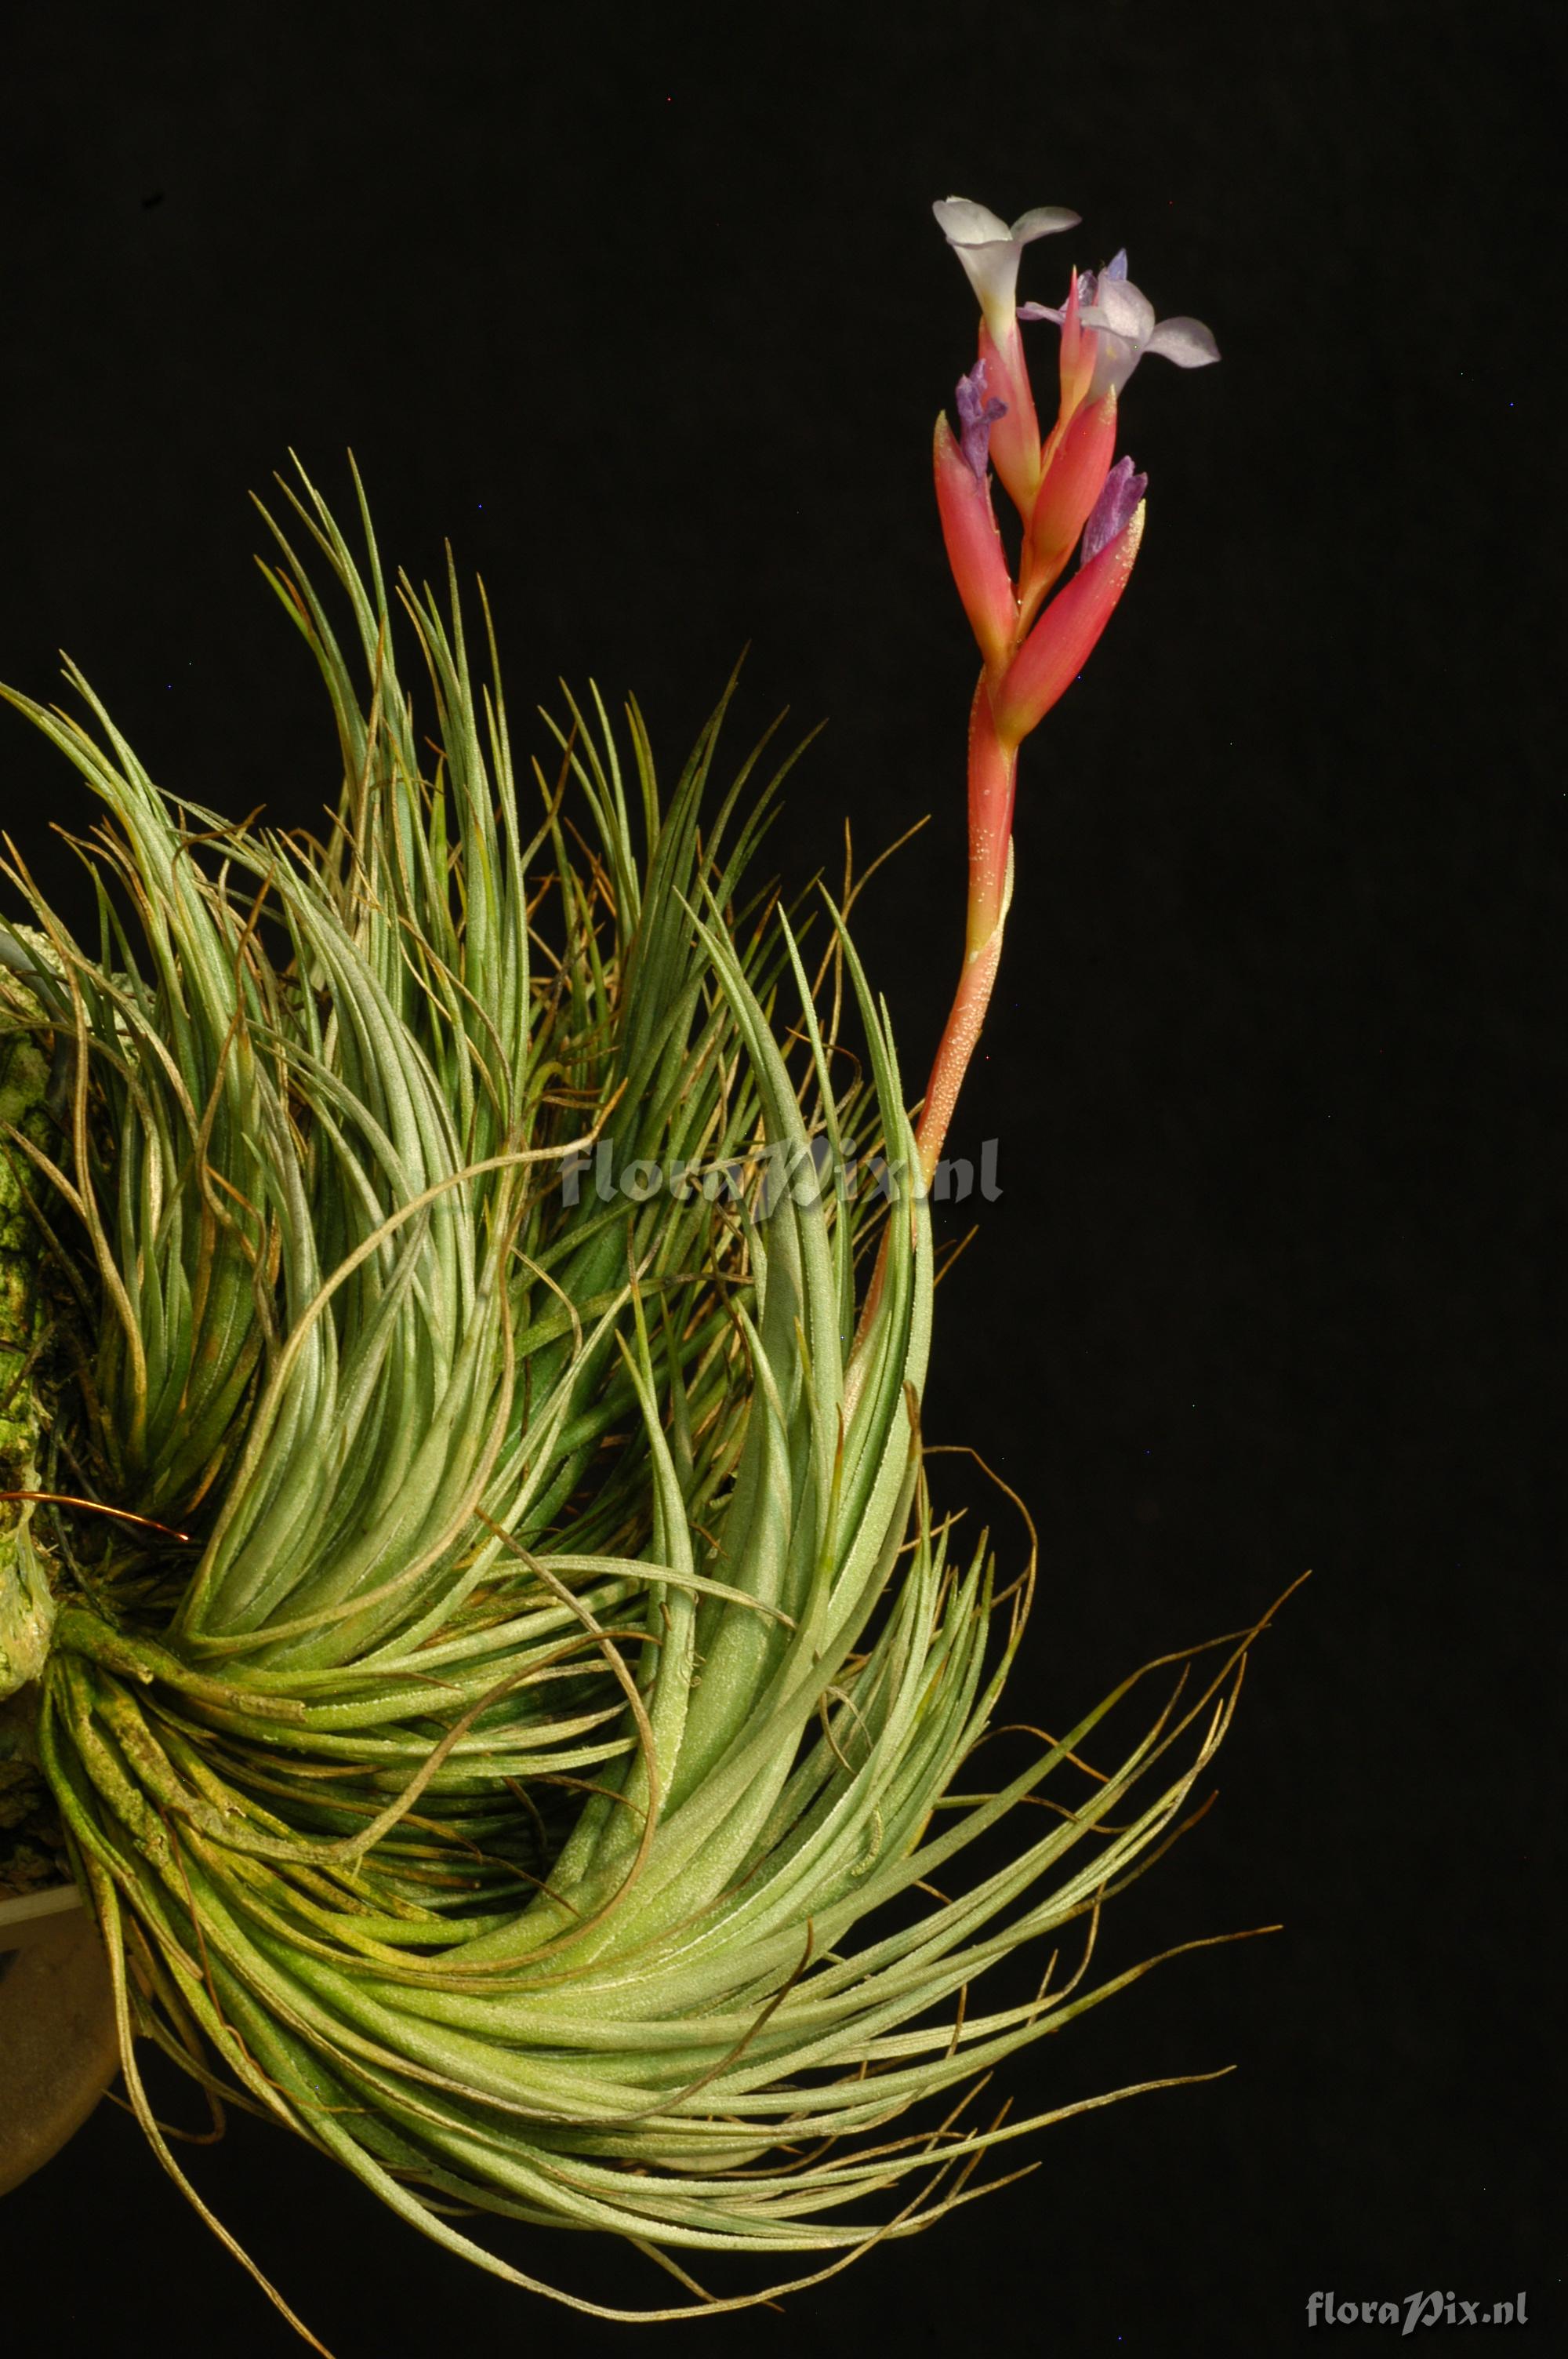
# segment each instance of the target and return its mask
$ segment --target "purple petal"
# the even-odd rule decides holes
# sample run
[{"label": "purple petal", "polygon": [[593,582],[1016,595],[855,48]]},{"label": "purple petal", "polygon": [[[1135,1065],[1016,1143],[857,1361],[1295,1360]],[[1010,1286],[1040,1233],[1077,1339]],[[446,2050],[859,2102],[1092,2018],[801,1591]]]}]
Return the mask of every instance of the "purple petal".
[{"label": "purple petal", "polygon": [[1147,475],[1134,471],[1130,457],[1124,456],[1111,470],[1084,530],[1080,563],[1086,566],[1125,528],[1146,492]]},{"label": "purple petal", "polygon": [[1119,250],[1104,270],[1103,277],[1111,281],[1125,280],[1128,274],[1128,259],[1126,248]]},{"label": "purple petal", "polygon": [[980,359],[969,374],[959,380],[956,392],[956,406],[960,422],[962,453],[978,479],[984,481],[989,462],[989,443],[991,426],[1007,412],[1007,405],[997,397],[987,397],[987,364]]},{"label": "purple petal", "polygon": [[1027,302],[1018,306],[1017,316],[1020,321],[1047,320],[1060,326],[1064,323],[1065,314],[1065,307],[1059,308],[1051,307],[1033,302]]}]

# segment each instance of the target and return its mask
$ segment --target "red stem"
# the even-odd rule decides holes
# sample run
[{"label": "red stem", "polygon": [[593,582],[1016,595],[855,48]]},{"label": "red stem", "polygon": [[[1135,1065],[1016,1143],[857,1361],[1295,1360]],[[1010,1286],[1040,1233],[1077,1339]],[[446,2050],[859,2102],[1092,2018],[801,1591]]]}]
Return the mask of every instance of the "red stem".
[{"label": "red stem", "polygon": [[[1017,768],[1017,746],[1001,740],[992,712],[989,673],[982,672],[972,703],[968,745],[969,885],[966,951],[957,987],[933,1065],[915,1138],[923,1188],[930,1189],[966,1071],[980,1035],[1000,962],[1006,910],[1011,895],[1011,832]],[[856,1330],[845,1411],[850,1412],[865,1375],[859,1353],[874,1322],[884,1277],[888,1237],[884,1234]]]},{"label": "red stem", "polygon": [[978,1042],[999,966],[1011,877],[1011,834],[1017,771],[1017,746],[1000,736],[993,713],[988,676],[982,672],[971,707],[968,752],[969,890],[965,958],[953,1003],[935,1058],[916,1137],[924,1182],[931,1183],[968,1063]]}]

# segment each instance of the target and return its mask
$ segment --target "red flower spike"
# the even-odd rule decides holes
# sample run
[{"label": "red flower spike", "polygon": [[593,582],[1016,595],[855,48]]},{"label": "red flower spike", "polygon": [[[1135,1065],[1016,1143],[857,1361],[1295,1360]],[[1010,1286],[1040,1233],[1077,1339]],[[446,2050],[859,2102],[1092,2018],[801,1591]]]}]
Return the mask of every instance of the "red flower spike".
[{"label": "red flower spike", "polygon": [[982,321],[978,345],[990,390],[1007,404],[1006,415],[997,421],[991,432],[991,459],[997,473],[1022,518],[1026,523],[1039,489],[1041,464],[1040,434],[1020,329],[1014,320],[1000,347]]},{"label": "red flower spike", "polygon": [[989,476],[977,476],[944,416],[937,419],[934,445],[934,464],[938,508],[946,548],[954,580],[988,669],[1002,666],[1011,653],[1018,625],[1018,611],[1008,564],[993,511]]},{"label": "red flower spike", "polygon": [[[1037,208],[1010,223],[969,199],[946,198],[933,209],[980,303],[979,361],[958,386],[961,449],[944,421],[936,438],[936,487],[948,557],[986,664],[971,706],[968,748],[969,875],[966,952],[957,991],[934,1065],[917,1134],[921,1169],[930,1181],[994,985],[1012,885],[1011,828],[1020,745],[1087,663],[1129,580],[1143,531],[1145,477],[1127,456],[1112,464],[1119,392],[1144,351],[1159,351],[1181,367],[1199,367],[1219,357],[1211,333],[1195,320],[1156,322],[1152,306],[1127,278],[1125,252],[1097,273],[1073,274],[1061,309],[1015,299],[1022,247],[1077,221],[1061,209]],[[1059,410],[1043,449],[1018,324],[1047,319],[1060,327]],[[1016,506],[1024,529],[1016,586],[1008,580],[990,502],[988,460]],[[1076,544],[1078,569],[1058,588]]]},{"label": "red flower spike", "polygon": [[1062,572],[1104,487],[1111,465],[1118,421],[1116,396],[1110,393],[1098,401],[1078,407],[1052,453],[1030,523],[1029,538],[1033,559],[1029,586],[1034,604]]},{"label": "red flower spike", "polygon": [[1066,424],[1090,390],[1098,348],[1098,338],[1093,331],[1082,328],[1079,276],[1076,269],[1071,276],[1068,298],[1062,317],[1059,370],[1060,399],[1058,432]]},{"label": "red flower spike", "polygon": [[1059,591],[998,686],[993,700],[998,735],[1004,744],[1016,745],[1033,729],[1071,684],[1089,657],[1129,580],[1142,535],[1145,509],[1141,500],[1130,518],[1112,540]]}]

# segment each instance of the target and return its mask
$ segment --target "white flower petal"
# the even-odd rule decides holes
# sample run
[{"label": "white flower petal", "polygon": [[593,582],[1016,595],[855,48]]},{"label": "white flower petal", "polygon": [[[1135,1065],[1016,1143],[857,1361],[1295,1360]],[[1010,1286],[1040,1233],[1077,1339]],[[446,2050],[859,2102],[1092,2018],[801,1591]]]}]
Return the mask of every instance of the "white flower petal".
[{"label": "white flower petal", "polygon": [[949,243],[958,247],[993,242],[1009,243],[1015,234],[1008,223],[987,208],[972,201],[952,196],[933,204],[934,214]]},{"label": "white flower petal", "polygon": [[1068,209],[1046,206],[1033,209],[1021,215],[1011,225],[1010,234],[1014,241],[1022,244],[1077,226],[1082,217]]},{"label": "white flower petal", "polygon": [[1153,305],[1131,281],[1111,278],[1107,271],[1098,279],[1095,303],[1083,313],[1084,323],[1126,340],[1141,351],[1149,341],[1156,324]]},{"label": "white flower petal", "polygon": [[1217,342],[1211,332],[1201,321],[1184,317],[1177,317],[1160,321],[1148,340],[1147,350],[1161,354],[1183,368],[1196,367],[1217,362],[1220,357]]},{"label": "white flower petal", "polygon": [[1042,207],[1030,210],[1010,225],[975,201],[952,196],[933,204],[934,215],[964,267],[980,304],[989,333],[1000,344],[1015,332],[1017,277],[1023,246],[1033,240],[1070,228],[1080,217],[1065,208]]},{"label": "white flower petal", "polygon": [[1089,394],[1090,400],[1097,400],[1113,390],[1119,397],[1136,368],[1141,356],[1141,348],[1130,340],[1114,335],[1101,329],[1098,332]]},{"label": "white flower petal", "polygon": [[1011,241],[989,241],[982,244],[955,245],[954,250],[966,271],[992,334],[1000,340],[1006,334],[1012,318],[1021,249]]}]

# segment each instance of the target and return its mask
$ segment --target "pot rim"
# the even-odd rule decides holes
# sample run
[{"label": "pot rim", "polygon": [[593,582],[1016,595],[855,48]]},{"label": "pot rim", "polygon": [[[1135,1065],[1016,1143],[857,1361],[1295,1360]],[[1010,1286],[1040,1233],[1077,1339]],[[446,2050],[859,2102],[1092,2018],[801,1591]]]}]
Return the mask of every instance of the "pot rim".
[{"label": "pot rim", "polygon": [[64,1912],[82,1906],[82,1895],[73,1881],[52,1886],[9,1899],[0,1900],[0,1952],[24,1947]]}]

